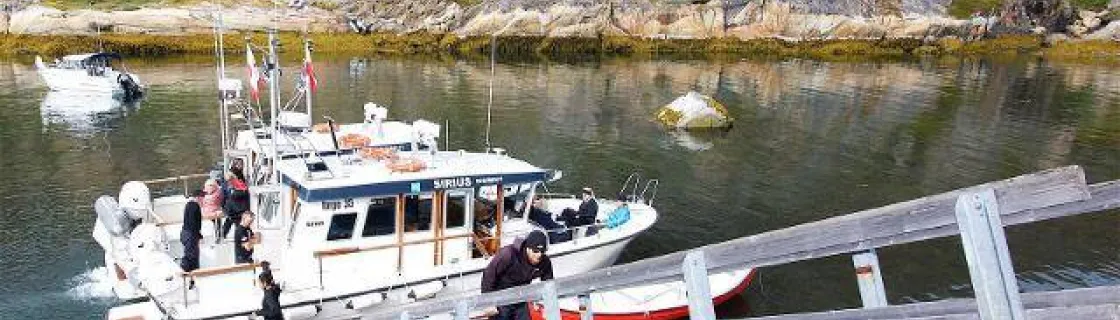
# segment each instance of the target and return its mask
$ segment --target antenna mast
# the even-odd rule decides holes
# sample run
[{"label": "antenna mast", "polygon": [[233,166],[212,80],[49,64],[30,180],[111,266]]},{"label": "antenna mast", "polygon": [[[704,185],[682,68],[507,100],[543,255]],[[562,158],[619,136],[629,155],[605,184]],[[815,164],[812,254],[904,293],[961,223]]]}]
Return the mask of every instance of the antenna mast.
[{"label": "antenna mast", "polygon": [[486,147],[485,152],[491,152],[491,147],[490,135],[491,127],[491,110],[493,99],[493,86],[495,71],[494,72],[496,45],[495,36],[492,34],[491,39],[490,71],[489,85],[489,89],[487,109],[485,141]]},{"label": "antenna mast", "polygon": [[278,163],[276,163],[279,158],[279,152],[277,148],[277,141],[279,134],[279,130],[277,118],[279,98],[278,85],[279,68],[276,50],[280,40],[276,37],[276,28],[268,30],[269,52],[268,65],[267,65],[269,76],[269,88],[271,112],[271,127],[270,138],[272,145],[272,151],[273,157],[271,167],[271,180],[277,178]]}]

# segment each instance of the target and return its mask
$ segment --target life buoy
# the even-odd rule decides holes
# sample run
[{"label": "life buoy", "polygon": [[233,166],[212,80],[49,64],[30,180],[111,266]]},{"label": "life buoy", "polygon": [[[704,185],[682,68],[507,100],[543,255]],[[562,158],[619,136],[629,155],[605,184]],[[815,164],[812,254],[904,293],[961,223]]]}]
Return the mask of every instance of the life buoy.
[{"label": "life buoy", "polygon": [[399,158],[391,161],[387,166],[391,171],[396,172],[417,172],[422,170],[426,168],[426,165],[421,160],[412,158]]},{"label": "life buoy", "polygon": [[367,159],[378,160],[382,160],[389,159],[390,160],[399,158],[398,157],[395,150],[391,148],[383,147],[367,147],[360,150],[360,154],[362,158]]},{"label": "life buoy", "polygon": [[364,147],[370,144],[371,140],[370,138],[361,134],[351,133],[342,136],[339,141],[341,147],[347,149]]}]

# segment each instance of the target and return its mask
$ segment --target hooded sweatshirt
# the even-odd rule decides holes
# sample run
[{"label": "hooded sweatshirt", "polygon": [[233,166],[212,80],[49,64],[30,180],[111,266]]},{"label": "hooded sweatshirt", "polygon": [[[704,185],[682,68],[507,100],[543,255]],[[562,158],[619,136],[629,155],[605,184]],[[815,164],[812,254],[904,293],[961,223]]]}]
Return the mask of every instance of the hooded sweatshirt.
[{"label": "hooded sweatshirt", "polygon": [[539,277],[542,281],[553,280],[553,272],[550,258],[546,255],[542,255],[540,263],[535,266],[530,263],[523,249],[525,239],[518,239],[514,243],[501,248],[498,253],[490,261],[483,273],[481,292],[485,293],[528,284],[534,279]]}]

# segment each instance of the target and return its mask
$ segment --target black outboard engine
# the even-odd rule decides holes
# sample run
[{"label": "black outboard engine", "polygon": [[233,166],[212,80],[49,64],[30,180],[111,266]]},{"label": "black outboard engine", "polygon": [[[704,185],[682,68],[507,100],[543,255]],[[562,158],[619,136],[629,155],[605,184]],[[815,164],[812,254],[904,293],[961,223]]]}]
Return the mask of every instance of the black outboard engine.
[{"label": "black outboard engine", "polygon": [[138,83],[134,80],[132,76],[126,73],[120,73],[118,77],[118,82],[121,86],[124,91],[125,97],[128,101],[132,99],[137,98],[142,95],[143,92],[140,87]]}]

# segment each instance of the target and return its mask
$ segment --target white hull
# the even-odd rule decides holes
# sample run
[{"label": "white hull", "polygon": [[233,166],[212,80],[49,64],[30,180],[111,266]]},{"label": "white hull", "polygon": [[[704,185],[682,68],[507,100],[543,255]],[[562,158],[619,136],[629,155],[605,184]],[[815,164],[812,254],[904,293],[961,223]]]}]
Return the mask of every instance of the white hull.
[{"label": "white hull", "polygon": [[90,76],[81,70],[48,69],[39,69],[41,77],[50,89],[54,91],[73,91],[87,93],[104,94],[116,96],[123,96],[124,92],[121,86],[117,81],[117,72],[108,73],[104,76]]},{"label": "white hull", "polygon": [[36,66],[41,79],[53,91],[90,95],[104,95],[116,98],[125,98],[128,93],[121,82],[122,78],[129,77],[139,85],[139,78],[134,74],[121,72],[107,68],[98,75],[92,75],[88,69],[76,69],[58,68],[46,65],[37,57]]},{"label": "white hull", "polygon": [[[281,302],[285,307],[285,312],[294,312],[288,319],[329,319],[359,311],[348,308],[354,298],[377,296],[380,302],[364,308],[377,308],[417,301],[409,295],[418,287],[441,282],[433,296],[445,296],[463,292],[479,292],[481,273],[489,259],[473,259],[432,269],[411,272],[407,268],[400,277],[390,270],[394,263],[388,262],[384,252],[368,252],[330,258],[323,268],[322,287],[319,282],[318,267],[313,263],[289,261],[276,272],[287,275]],[[603,229],[596,235],[582,237],[550,246],[549,253],[553,260],[555,277],[565,277],[613,265],[631,240],[654,223],[657,215],[650,206],[630,204],[636,222],[614,229]],[[243,285],[255,278],[255,270],[249,269],[239,273],[198,279],[197,286],[204,289],[186,291],[187,308],[179,308],[180,303],[171,302],[177,314],[173,319],[243,319],[244,314],[259,306],[261,297],[259,288]],[[115,284],[114,291],[122,300],[152,296],[160,301],[183,301],[184,291],[180,289],[151,289],[159,292],[146,292],[127,279],[122,279]],[[147,318],[163,318],[167,315],[150,301],[113,308],[109,313],[109,320],[140,316]],[[203,264],[228,264],[229,243],[214,245],[204,239],[202,258]],[[106,264],[110,273],[119,266],[123,270],[134,269],[133,263],[145,263],[127,257],[125,251],[117,251],[123,261],[107,253]],[[94,232],[94,239],[104,247],[122,246],[126,239],[109,237],[98,220]],[[163,230],[174,256],[181,255],[182,248],[178,244],[178,225],[168,225]],[[506,226],[511,233],[533,228],[523,221],[515,221]],[[293,315],[305,307],[317,305],[322,309],[304,317]],[[575,199],[555,199],[552,205],[565,206]],[[205,221],[202,229],[205,237],[209,237],[213,226]],[[600,200],[601,212],[618,204]],[[138,272],[127,272],[126,278],[143,278]],[[283,236],[265,231],[264,238]],[[503,236],[503,243],[511,242],[515,236]],[[417,256],[431,256],[418,249]]]}]

